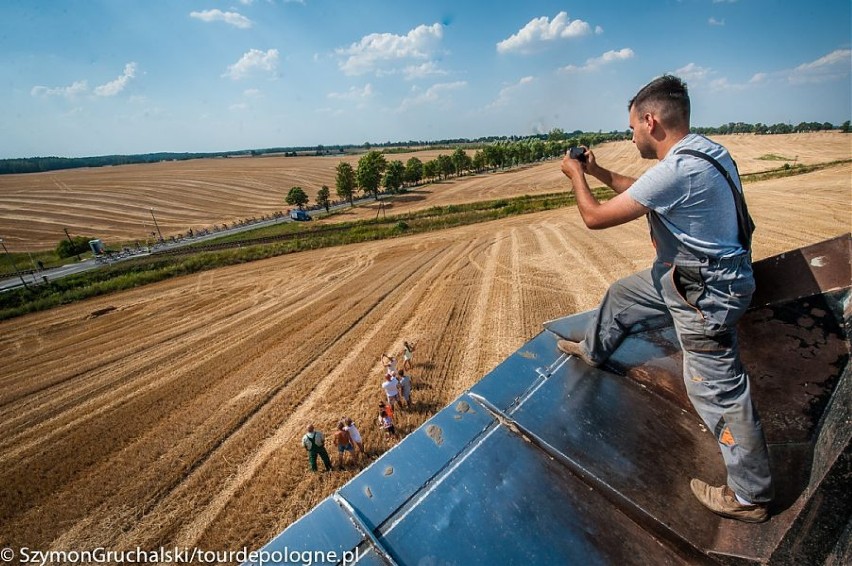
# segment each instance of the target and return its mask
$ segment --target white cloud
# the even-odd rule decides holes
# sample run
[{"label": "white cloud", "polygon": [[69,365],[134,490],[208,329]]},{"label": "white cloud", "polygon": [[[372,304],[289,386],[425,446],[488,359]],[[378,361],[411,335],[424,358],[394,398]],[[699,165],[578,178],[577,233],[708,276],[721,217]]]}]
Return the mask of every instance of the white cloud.
[{"label": "white cloud", "polygon": [[261,96],[263,96],[262,95],[261,91],[257,89],[251,88],[252,89],[247,89],[243,91],[243,95],[249,98],[257,98]]},{"label": "white cloud", "polygon": [[[552,21],[546,16],[535,18],[529,22],[515,34],[497,44],[496,48],[499,53],[517,52],[528,53],[545,43],[560,39],[580,37],[592,33],[591,27],[587,22],[580,20],[570,20],[566,12],[562,11],[555,16]],[[598,25],[594,32],[600,34],[603,30]]]},{"label": "white cloud", "polygon": [[762,73],[757,73],[753,75],[751,79],[750,78],[749,83],[753,84],[757,84],[765,82],[769,76],[765,73],[760,72]]},{"label": "white cloud", "polygon": [[448,73],[447,72],[439,68],[434,61],[428,61],[418,65],[410,65],[404,68],[402,72],[406,80],[412,80],[424,78],[428,76],[445,75]]},{"label": "white cloud", "polygon": [[31,90],[31,95],[44,97],[51,96],[63,96],[69,98],[83,94],[88,90],[87,80],[82,80],[80,81],[76,81],[69,86],[61,87],[56,87],[34,86]]},{"label": "white cloud", "polygon": [[825,82],[849,76],[852,65],[852,50],[848,49],[838,49],[814,61],[800,65],[789,72],[787,77],[790,83],[796,84]]},{"label": "white cloud", "polygon": [[248,109],[248,103],[244,103],[240,102],[242,103],[237,103],[230,105],[229,109],[232,111],[243,111]]},{"label": "white cloud", "polygon": [[237,12],[223,12],[218,9],[199,11],[194,11],[190,13],[190,17],[206,22],[222,21],[230,25],[243,29],[249,29],[252,25],[252,21]]},{"label": "white cloud", "polygon": [[125,89],[130,80],[136,76],[137,63],[131,62],[126,64],[122,75],[114,80],[102,85],[95,87],[93,91],[95,95],[104,97],[117,95]]},{"label": "white cloud", "polygon": [[395,63],[415,61],[427,61],[431,59],[437,44],[443,37],[443,25],[436,23],[430,26],[421,25],[411,30],[405,35],[399,35],[388,33],[376,33],[365,36],[358,42],[352,44],[347,48],[340,48],[335,51],[338,55],[348,57],[339,64],[340,69],[347,75],[359,75],[374,72],[396,72],[385,69],[389,64],[392,68]]},{"label": "white cloud", "polygon": [[331,99],[342,100],[346,100],[363,101],[372,97],[374,93],[372,85],[368,82],[363,88],[351,87],[347,92],[341,93],[330,93],[326,96]]},{"label": "white cloud", "polygon": [[423,91],[416,87],[412,87],[412,95],[402,101],[397,111],[402,112],[416,106],[439,103],[445,100],[444,94],[456,90],[466,87],[467,81],[457,81],[450,83],[438,83]]},{"label": "white cloud", "polygon": [[270,49],[266,52],[256,49],[251,49],[242,56],[239,61],[228,67],[228,71],[221,76],[229,78],[234,80],[238,80],[246,77],[255,70],[270,72],[274,72],[277,68],[279,53],[277,49]]},{"label": "white cloud", "polygon": [[501,89],[496,99],[486,107],[490,109],[509,105],[512,101],[515,94],[521,90],[526,85],[531,84],[535,79],[531,76],[527,76],[522,78],[516,83],[505,87]]},{"label": "white cloud", "polygon": [[674,71],[674,75],[678,76],[688,82],[693,81],[698,81],[706,79],[712,71],[708,68],[701,67],[692,62]]},{"label": "white cloud", "polygon": [[614,50],[608,51],[598,57],[588,59],[584,65],[579,67],[574,65],[569,65],[560,69],[563,71],[568,72],[588,72],[597,70],[603,66],[615,62],[633,58],[635,54],[631,48],[624,48],[616,51]]},{"label": "white cloud", "polygon": [[718,20],[714,17],[710,17],[708,21],[708,24],[712,26],[723,26],[725,25],[725,21],[724,19]]}]

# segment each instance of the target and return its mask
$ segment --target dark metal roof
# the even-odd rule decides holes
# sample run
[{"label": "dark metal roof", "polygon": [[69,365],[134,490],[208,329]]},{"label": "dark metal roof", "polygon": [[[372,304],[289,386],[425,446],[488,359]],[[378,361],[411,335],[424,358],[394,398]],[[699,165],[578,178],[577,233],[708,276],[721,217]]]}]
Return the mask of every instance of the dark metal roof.
[{"label": "dark metal roof", "polygon": [[[557,338],[577,336],[589,312],[545,323],[545,330],[338,491],[265,545],[263,552],[336,552],[336,559],[357,557],[360,564],[664,564],[801,560],[826,555],[849,520],[850,490],[843,466],[848,470],[852,381],[849,368],[850,238],[846,236],[755,264],[761,290],[740,328],[743,356],[754,381],[753,390],[768,439],[779,495],[771,522],[751,526],[715,517],[694,500],[687,483],[691,476],[722,483],[726,474],[716,442],[689,405],[681,380],[681,355],[673,330],[664,320],[648,321],[626,341],[605,368],[595,369],[556,351]],[[789,276],[790,265],[820,272],[802,285],[800,272],[792,294],[773,288],[773,280]],[[814,524],[824,533],[817,549],[801,541],[813,539]],[[831,500],[831,510],[816,499]]]}]

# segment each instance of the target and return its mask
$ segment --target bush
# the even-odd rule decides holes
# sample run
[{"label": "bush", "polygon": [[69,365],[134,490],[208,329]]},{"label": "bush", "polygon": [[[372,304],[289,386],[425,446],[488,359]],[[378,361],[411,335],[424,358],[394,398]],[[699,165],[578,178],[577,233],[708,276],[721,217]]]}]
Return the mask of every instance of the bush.
[{"label": "bush", "polygon": [[89,241],[94,238],[89,237],[76,236],[70,240],[65,239],[60,241],[56,248],[56,252],[57,256],[63,259],[89,251]]}]

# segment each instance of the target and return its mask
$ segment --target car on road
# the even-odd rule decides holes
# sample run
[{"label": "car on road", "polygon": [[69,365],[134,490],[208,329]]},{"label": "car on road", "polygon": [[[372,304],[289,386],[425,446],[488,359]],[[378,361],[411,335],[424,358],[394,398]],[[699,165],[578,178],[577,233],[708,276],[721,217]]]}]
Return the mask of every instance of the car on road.
[{"label": "car on road", "polygon": [[303,210],[296,209],[290,211],[290,219],[297,221],[308,221],[312,220],[311,216],[307,212]]}]

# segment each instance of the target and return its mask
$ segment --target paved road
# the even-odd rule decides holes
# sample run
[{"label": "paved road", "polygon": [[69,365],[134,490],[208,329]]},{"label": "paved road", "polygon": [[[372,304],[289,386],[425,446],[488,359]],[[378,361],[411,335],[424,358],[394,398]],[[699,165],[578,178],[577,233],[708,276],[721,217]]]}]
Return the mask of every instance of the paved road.
[{"label": "paved road", "polygon": [[43,277],[47,277],[49,281],[97,268],[106,264],[149,255],[153,252],[177,248],[221,237],[285,222],[292,222],[289,218],[285,216],[277,218],[234,227],[206,234],[174,241],[167,240],[150,248],[141,248],[139,252],[116,254],[107,262],[100,262],[92,258],[55,268],[47,269],[37,273],[27,274],[0,280],[0,292],[22,287],[21,276],[28,286],[44,283]]},{"label": "paved road", "polygon": [[[281,223],[294,221],[286,216],[229,228],[215,232],[183,239],[172,242],[167,240],[154,246],[150,251],[146,248],[138,253],[120,254],[114,255],[109,263],[151,255],[152,252],[177,248],[221,237]],[[37,273],[25,274],[0,280],[0,293],[23,286],[21,276],[28,285],[38,285],[44,282],[43,277],[47,277],[48,281],[97,268],[105,264],[94,259],[88,259],[79,262],[45,270]],[[348,202],[329,207],[331,211],[349,207]],[[309,214],[315,217],[326,214],[323,210],[309,210]],[[355,200],[355,204],[373,201],[372,196]]]}]

